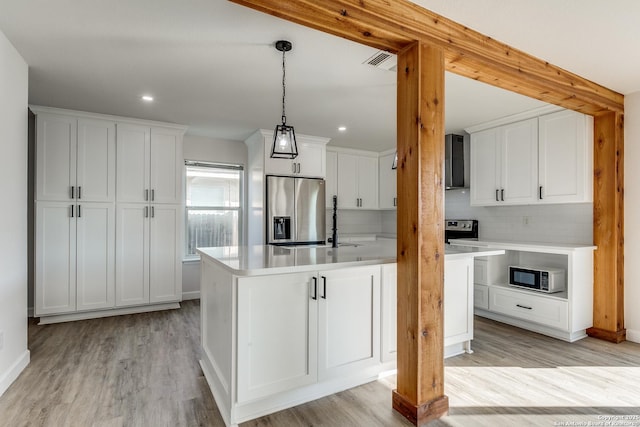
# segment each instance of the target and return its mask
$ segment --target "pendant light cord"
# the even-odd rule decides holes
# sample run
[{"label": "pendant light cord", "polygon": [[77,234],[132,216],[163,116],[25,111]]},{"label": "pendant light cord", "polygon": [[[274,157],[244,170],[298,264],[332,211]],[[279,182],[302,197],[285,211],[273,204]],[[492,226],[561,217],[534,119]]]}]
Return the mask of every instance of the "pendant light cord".
[{"label": "pendant light cord", "polygon": [[282,61],[282,124],[284,125],[286,124],[285,103],[286,88],[285,83],[286,68],[285,65],[285,55],[286,51],[284,49],[282,52],[283,56]]}]

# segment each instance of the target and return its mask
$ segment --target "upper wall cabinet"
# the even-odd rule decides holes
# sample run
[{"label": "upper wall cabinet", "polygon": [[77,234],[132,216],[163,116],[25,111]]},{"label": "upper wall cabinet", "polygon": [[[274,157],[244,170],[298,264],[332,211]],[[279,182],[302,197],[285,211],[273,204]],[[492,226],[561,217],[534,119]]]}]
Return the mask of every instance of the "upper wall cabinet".
[{"label": "upper wall cabinet", "polygon": [[396,170],[392,169],[393,161],[395,156],[395,152],[379,156],[379,207],[382,209],[395,209],[397,205],[397,178]]},{"label": "upper wall cabinet", "polygon": [[183,131],[176,129],[119,123],[117,129],[117,180],[118,202],[147,202],[177,204],[182,203],[182,137]]},{"label": "upper wall cabinet", "polygon": [[303,135],[297,135],[298,156],[294,159],[270,158],[273,141],[272,133],[264,131],[262,131],[264,148],[264,168],[265,174],[272,175],[298,176],[320,178],[325,178],[326,172],[326,144],[329,140],[325,138],[321,138]]},{"label": "upper wall cabinet", "polygon": [[537,174],[537,118],[527,120],[477,132],[471,135],[471,205],[492,205],[527,204],[536,202]]},{"label": "upper wall cabinet", "polygon": [[593,149],[593,117],[567,110],[539,117],[539,203],[550,203],[592,202],[593,161],[592,157]]},{"label": "upper wall cabinet", "polygon": [[337,152],[333,151],[326,151],[326,183],[325,187],[326,207],[328,209],[333,209],[333,196],[337,197],[338,193],[338,170],[337,172],[338,157]]},{"label": "upper wall cabinet", "polygon": [[592,201],[592,167],[593,122],[591,117],[568,110],[563,110],[516,122],[479,126],[467,130],[471,135],[471,206],[495,206],[512,204],[562,203],[587,202]]},{"label": "upper wall cabinet", "polygon": [[47,201],[57,201],[78,200],[96,202],[115,202],[115,178],[116,166],[115,123],[110,121],[38,112],[36,122],[36,200]]},{"label": "upper wall cabinet", "polygon": [[344,209],[362,208],[365,209],[378,209],[378,159],[376,153],[356,153],[338,152],[337,166],[338,174],[338,207]]}]

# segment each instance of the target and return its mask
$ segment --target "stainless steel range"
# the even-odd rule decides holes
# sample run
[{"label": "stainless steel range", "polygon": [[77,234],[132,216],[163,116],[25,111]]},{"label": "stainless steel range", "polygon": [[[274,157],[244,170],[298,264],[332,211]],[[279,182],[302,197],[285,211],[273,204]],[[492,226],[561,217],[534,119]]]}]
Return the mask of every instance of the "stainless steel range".
[{"label": "stainless steel range", "polygon": [[445,243],[449,243],[449,239],[478,239],[478,220],[453,220],[445,219]]}]

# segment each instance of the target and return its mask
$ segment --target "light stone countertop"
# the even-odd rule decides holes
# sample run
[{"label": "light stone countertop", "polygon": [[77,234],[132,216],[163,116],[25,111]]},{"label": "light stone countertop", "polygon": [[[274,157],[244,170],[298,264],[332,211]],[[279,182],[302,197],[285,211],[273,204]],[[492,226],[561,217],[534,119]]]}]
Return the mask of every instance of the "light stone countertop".
[{"label": "light stone countertop", "polygon": [[597,246],[584,244],[569,244],[555,243],[533,242],[510,241],[480,240],[450,239],[451,246],[460,247],[466,247],[487,248],[536,252],[551,253],[558,253],[562,254],[571,252],[584,250],[591,251],[597,249]]},{"label": "light stone countertop", "polygon": [[[268,245],[197,248],[202,258],[212,260],[234,275],[243,276],[251,276],[303,272],[334,269],[357,266],[396,263],[396,240],[390,239],[382,239],[358,243],[354,246],[350,244],[336,248],[328,246],[305,247],[288,247]],[[455,247],[445,244],[445,260],[459,259],[469,257],[498,255],[503,254],[504,250],[483,248]]]}]

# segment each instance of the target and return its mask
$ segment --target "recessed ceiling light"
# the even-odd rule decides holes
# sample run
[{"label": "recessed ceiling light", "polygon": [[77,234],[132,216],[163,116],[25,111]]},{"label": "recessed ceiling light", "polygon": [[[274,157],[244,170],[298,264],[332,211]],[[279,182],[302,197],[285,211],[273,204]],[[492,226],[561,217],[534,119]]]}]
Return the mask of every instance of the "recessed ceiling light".
[{"label": "recessed ceiling light", "polygon": [[141,98],[143,101],[150,102],[154,100],[154,98],[152,96],[148,95],[143,95]]},{"label": "recessed ceiling light", "polygon": [[340,132],[343,132],[347,130],[347,127],[345,126],[339,126],[338,129]]}]

